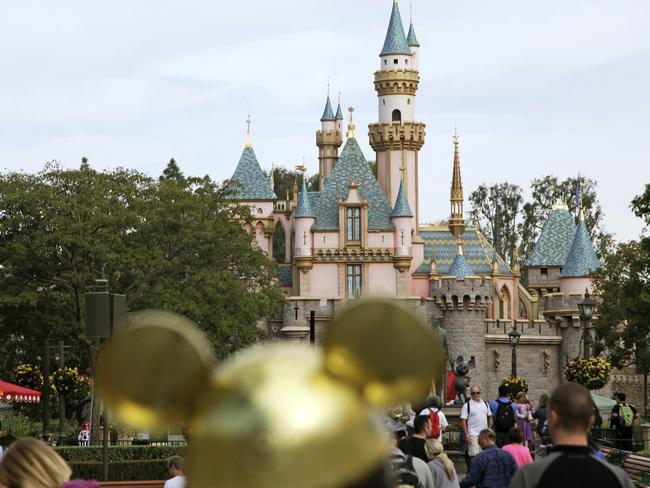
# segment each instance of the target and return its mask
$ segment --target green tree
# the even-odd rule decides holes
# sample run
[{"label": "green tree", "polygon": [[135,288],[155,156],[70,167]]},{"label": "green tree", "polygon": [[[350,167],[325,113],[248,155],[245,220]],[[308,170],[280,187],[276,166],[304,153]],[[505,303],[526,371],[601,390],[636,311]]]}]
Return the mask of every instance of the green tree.
[{"label": "green tree", "polygon": [[126,293],[131,310],[148,307],[162,307],[188,315],[207,332],[221,358],[261,337],[258,321],[277,312],[283,297],[275,279],[275,266],[252,243],[252,238],[240,224],[250,219],[250,211],[227,200],[226,190],[205,178],[163,178],[156,180],[135,172],[121,169],[109,172],[98,172],[88,167],[78,170],[66,170],[53,163],[37,174],[9,173],[0,176],[0,261],[3,265],[0,282],[4,293],[0,297],[0,335],[3,339],[2,369],[10,370],[20,362],[30,362],[43,353],[45,340],[64,340],[80,358],[79,367],[85,372],[91,364],[93,350],[83,333],[83,292],[97,278],[107,278],[112,291]]},{"label": "green tree", "polygon": [[[597,336],[601,339],[600,348],[606,352],[615,367],[622,368],[635,363],[638,372],[644,375],[644,396],[647,402],[647,376],[650,371],[650,325],[647,320],[650,315],[650,237],[644,235],[638,240],[618,244],[614,252],[605,257],[603,267],[597,274],[596,287],[601,300],[598,309],[598,316],[595,322]],[[648,223],[650,219],[650,192],[647,185],[644,194],[635,198],[632,203],[633,212]],[[647,403],[643,406],[647,413]]]},{"label": "green tree", "polygon": [[[558,202],[567,203],[570,213],[577,214],[579,204],[576,200],[576,190],[577,178],[568,178],[560,181],[556,176],[548,175],[541,178],[534,179],[531,184],[531,199],[523,205],[523,218],[518,231],[521,237],[519,252],[523,259],[527,257],[532,251],[543,226],[549,216],[554,204]],[[611,234],[605,231],[603,220],[604,214],[597,197],[596,182],[588,178],[581,177],[581,198],[584,211],[585,221],[597,253],[601,258],[607,254],[613,245],[613,238]]]},{"label": "green tree", "polygon": [[472,212],[476,216],[479,226],[490,242],[501,256],[510,263],[512,252],[519,245],[517,220],[520,215],[521,206],[523,201],[522,190],[519,186],[505,182],[489,186],[482,184],[474,191],[469,196]]}]

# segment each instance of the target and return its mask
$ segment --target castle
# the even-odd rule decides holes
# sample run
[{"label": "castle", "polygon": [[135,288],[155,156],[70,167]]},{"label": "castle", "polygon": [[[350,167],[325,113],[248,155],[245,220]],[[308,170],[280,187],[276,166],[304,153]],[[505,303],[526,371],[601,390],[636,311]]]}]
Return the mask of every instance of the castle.
[{"label": "castle", "polygon": [[231,180],[238,182],[232,198],[251,207],[253,225],[248,226],[259,248],[272,257],[274,232],[279,225],[287,242],[284,263],[280,263],[280,280],[288,301],[281,318],[267,320],[270,335],[289,340],[308,340],[310,332],[309,316],[314,311],[316,342],[332,316],[347,300],[362,296],[383,296],[401,300],[445,334],[447,355],[452,361],[461,356],[472,365],[469,375],[493,396],[500,381],[510,373],[511,348],[508,333],[515,328],[522,334],[517,348],[518,374],[528,381],[533,398],[559,384],[565,363],[579,354],[583,330],[579,321],[577,303],[591,286],[590,277],[599,266],[581,211],[576,220],[564,204],[555,205],[534,249],[520,270],[516,256],[511,267],[498,255],[476,225],[467,225],[464,214],[459,139],[454,135],[449,221],[447,226],[419,226],[419,152],[425,142],[425,124],[416,120],[415,106],[419,80],[419,45],[412,21],[405,35],[398,3],[394,0],[386,37],[379,56],[380,66],[373,76],[378,99],[378,121],[368,125],[370,144],[376,155],[376,178],[357,142],[351,108],[343,145],[343,116],[340,103],[335,114],[328,94],[316,139],[319,155],[319,191],[308,191],[305,181],[283,200],[274,194],[272,181],[262,170],[252,147],[249,127],[245,147]]}]

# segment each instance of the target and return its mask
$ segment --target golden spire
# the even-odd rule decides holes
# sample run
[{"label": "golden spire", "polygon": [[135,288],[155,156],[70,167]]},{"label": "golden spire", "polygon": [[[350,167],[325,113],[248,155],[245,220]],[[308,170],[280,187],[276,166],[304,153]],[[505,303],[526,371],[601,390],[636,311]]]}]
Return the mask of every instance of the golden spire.
[{"label": "golden spire", "polygon": [[249,114],[246,121],[247,125],[247,132],[246,136],[245,147],[250,148],[252,147],[250,129],[251,119]]},{"label": "golden spire", "polygon": [[457,242],[457,255],[464,255],[464,253],[462,243],[460,237],[458,237]]},{"label": "golden spire", "polygon": [[578,221],[585,221],[584,210],[582,206],[579,208],[578,217]]},{"label": "golden spire", "polygon": [[465,222],[463,212],[463,193],[459,152],[459,137],[456,129],[453,137],[454,151],[453,172],[450,197],[451,215],[449,223],[449,228],[454,237],[458,238],[464,233],[465,227]]},{"label": "golden spire", "polygon": [[349,121],[347,134],[347,138],[355,138],[355,126],[353,122],[353,114],[354,108],[349,106],[348,110],[349,114]]}]

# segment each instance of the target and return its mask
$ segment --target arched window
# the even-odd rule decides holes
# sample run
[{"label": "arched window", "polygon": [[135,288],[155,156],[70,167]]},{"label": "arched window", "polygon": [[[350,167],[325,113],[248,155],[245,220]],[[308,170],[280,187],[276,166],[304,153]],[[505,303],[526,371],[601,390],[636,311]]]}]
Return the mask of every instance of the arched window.
[{"label": "arched window", "polygon": [[281,223],[278,221],[274,229],[272,240],[273,240],[273,247],[272,252],[273,260],[279,263],[284,263],[286,260],[286,242],[284,229]]},{"label": "arched window", "polygon": [[395,122],[400,122],[401,124],[401,114],[400,110],[396,109],[392,111],[392,121]]}]

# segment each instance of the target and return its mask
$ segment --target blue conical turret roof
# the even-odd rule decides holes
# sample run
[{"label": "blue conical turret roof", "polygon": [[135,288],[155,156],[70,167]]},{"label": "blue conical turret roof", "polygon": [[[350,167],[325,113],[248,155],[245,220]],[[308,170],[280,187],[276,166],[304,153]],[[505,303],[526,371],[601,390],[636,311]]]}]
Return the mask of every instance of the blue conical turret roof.
[{"label": "blue conical turret roof", "polygon": [[336,120],[332,108],[329,95],[327,97],[326,103],[323,114],[320,120],[323,121],[332,121]]},{"label": "blue conical turret roof", "polygon": [[453,262],[449,270],[448,274],[456,277],[457,280],[464,280],[468,276],[474,275],[474,272],[471,266],[467,261],[464,256],[461,244],[458,244],[458,250]]},{"label": "blue conical turret roof", "polygon": [[551,214],[544,225],[531,254],[527,257],[526,266],[564,266],[568,256],[572,241],[575,235],[576,229],[573,215],[569,212],[568,207],[564,204],[558,204],[553,207]]},{"label": "blue conical turret roof", "polygon": [[394,1],[390,20],[383,48],[380,55],[395,54],[411,54],[406,38],[397,1]]},{"label": "blue conical turret roof", "polygon": [[601,267],[601,263],[598,258],[594,249],[581,210],[581,218],[579,219],[575,234],[566,262],[559,277],[583,277],[590,276]]},{"label": "blue conical turret roof", "polygon": [[260,166],[252,147],[247,144],[243,151],[235,171],[230,181],[234,191],[228,198],[240,200],[276,200],[277,198],[271,186],[269,178],[265,175]]},{"label": "blue conical turret roof", "polygon": [[391,213],[391,217],[413,217],[403,185],[403,181],[400,181],[400,185],[397,198],[395,204],[393,211]]},{"label": "blue conical turret roof", "polygon": [[336,120],[343,120],[343,118],[341,106],[340,101],[338,104],[337,111],[335,117]]},{"label": "blue conical turret roof", "polygon": [[294,217],[297,218],[307,217],[314,218],[315,214],[311,206],[306,185],[306,175],[303,175],[303,178],[301,192],[299,193],[298,202],[297,208],[294,214]]},{"label": "blue conical turret roof", "polygon": [[408,33],[407,40],[408,46],[413,47],[420,47],[420,45],[417,39],[414,28],[413,24],[411,21]]}]

